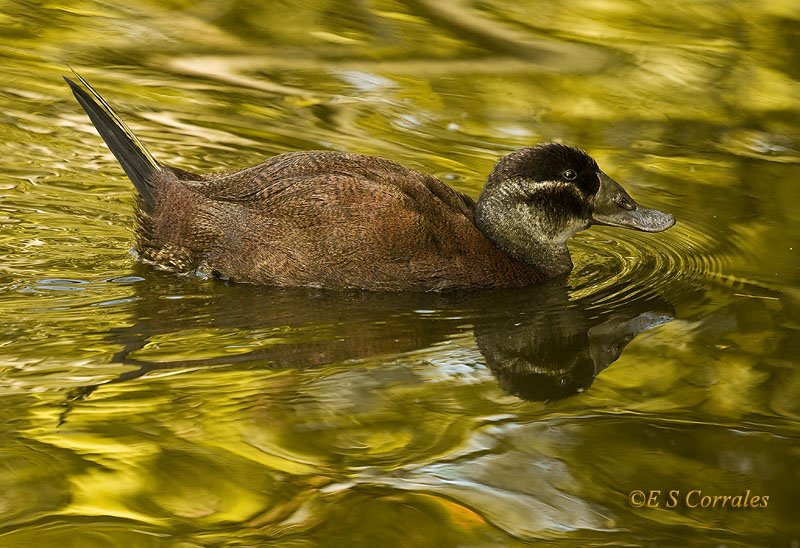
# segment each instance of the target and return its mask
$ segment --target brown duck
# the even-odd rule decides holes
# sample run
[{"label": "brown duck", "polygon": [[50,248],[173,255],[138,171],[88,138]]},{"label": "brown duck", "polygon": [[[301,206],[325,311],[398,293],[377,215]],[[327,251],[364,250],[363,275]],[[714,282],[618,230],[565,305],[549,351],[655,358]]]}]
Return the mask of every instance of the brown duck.
[{"label": "brown duck", "polygon": [[350,153],[311,151],[282,154],[245,169],[199,175],[158,163],[108,104],[82,77],[76,75],[86,90],[65,77],[74,94],[138,191],[136,250],[145,261],[178,273],[210,272],[219,278],[266,285],[433,291],[452,289],[526,286],[568,272],[573,267],[566,242],[574,234],[594,224],[626,227],[649,232],[663,231],[675,223],[672,215],[641,207],[583,151],[553,142],[521,149],[501,158],[476,202],[432,176],[402,166],[389,160]]}]

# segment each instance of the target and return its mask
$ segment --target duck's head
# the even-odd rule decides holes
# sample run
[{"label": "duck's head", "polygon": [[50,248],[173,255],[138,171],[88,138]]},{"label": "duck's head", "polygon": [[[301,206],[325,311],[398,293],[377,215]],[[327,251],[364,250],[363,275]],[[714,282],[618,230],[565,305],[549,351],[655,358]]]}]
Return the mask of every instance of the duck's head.
[{"label": "duck's head", "polygon": [[587,154],[579,149],[556,143],[548,143],[518,150],[502,158],[491,173],[476,206],[476,225],[499,248],[513,257],[541,269],[544,274],[552,276],[569,271],[572,265],[565,242],[574,234],[594,224],[622,227],[649,232],[660,232],[672,226],[676,220],[672,215],[655,210],[640,207],[619,184],[602,172],[595,161]]}]

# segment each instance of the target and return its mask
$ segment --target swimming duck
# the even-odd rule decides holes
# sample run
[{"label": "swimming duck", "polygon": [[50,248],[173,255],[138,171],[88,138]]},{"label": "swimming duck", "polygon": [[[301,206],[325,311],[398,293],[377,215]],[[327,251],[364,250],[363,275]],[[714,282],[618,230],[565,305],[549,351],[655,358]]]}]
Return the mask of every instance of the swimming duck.
[{"label": "swimming duck", "polygon": [[85,90],[65,76],[74,95],[138,191],[136,251],[144,261],[178,273],[208,272],[231,281],[282,286],[430,291],[526,286],[569,272],[573,266],[566,243],[572,235],[596,223],[657,233],[675,224],[673,215],[640,207],[619,184],[605,174],[588,154],[578,149],[554,142],[515,150],[497,162],[477,202],[435,178],[385,159],[356,154],[325,151],[293,152],[276,156],[250,168],[199,175],[159,163],[100,95],[76,73]]}]

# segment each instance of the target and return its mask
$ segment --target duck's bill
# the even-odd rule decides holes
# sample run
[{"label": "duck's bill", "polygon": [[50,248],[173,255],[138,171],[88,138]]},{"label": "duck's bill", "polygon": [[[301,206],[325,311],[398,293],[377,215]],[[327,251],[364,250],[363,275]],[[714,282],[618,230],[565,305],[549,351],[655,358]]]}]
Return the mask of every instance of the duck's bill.
[{"label": "duck's bill", "polygon": [[604,225],[627,228],[648,232],[662,232],[675,224],[675,219],[673,215],[656,210],[640,207],[627,193],[621,186],[612,179],[600,172],[600,188],[595,196],[591,217],[592,224]]},{"label": "duck's bill", "polygon": [[674,216],[657,210],[638,207],[634,210],[628,211],[624,210],[620,212],[610,215],[594,214],[592,217],[594,224],[628,228],[646,232],[660,232],[669,228],[675,224],[675,220]]}]

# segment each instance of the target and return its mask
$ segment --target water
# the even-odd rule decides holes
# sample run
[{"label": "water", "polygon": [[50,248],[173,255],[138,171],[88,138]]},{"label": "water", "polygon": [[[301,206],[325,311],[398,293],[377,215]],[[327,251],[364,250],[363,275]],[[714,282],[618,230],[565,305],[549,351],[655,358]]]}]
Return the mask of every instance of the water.
[{"label": "water", "polygon": [[[800,180],[799,8],[792,2],[655,4],[647,2],[282,2],[129,2],[118,5],[86,1],[69,4],[2,2],[0,146],[4,167],[0,176],[0,303],[4,336],[0,343],[0,546],[519,546],[541,542],[566,546],[797,546],[799,400]],[[583,147],[642,204],[676,214],[678,225],[661,235],[595,227],[569,242],[576,267],[568,279],[525,290],[434,295],[403,295],[262,288],[170,275],[139,264],[132,255],[133,189],[61,80],[69,62],[112,102],[161,162],[196,171],[241,167],[292,149],[335,149],[384,156],[437,176],[475,197],[496,159],[514,148],[555,139]],[[768,497],[766,508],[702,507],[708,496]],[[629,498],[634,491],[660,490],[659,508],[636,507]],[[676,507],[668,508],[670,491],[679,491]]]}]

